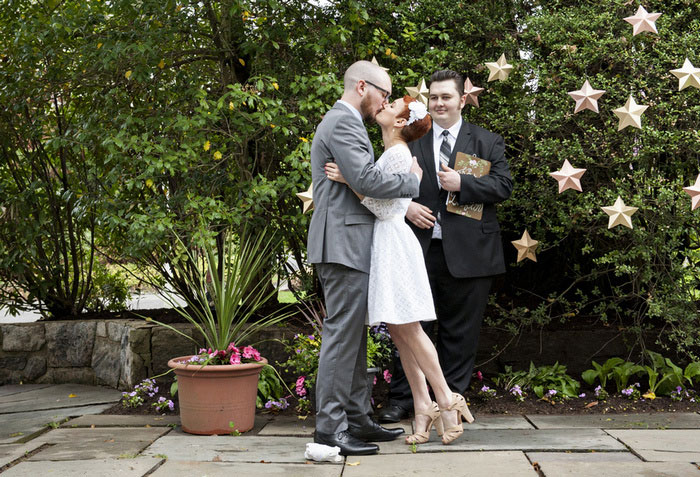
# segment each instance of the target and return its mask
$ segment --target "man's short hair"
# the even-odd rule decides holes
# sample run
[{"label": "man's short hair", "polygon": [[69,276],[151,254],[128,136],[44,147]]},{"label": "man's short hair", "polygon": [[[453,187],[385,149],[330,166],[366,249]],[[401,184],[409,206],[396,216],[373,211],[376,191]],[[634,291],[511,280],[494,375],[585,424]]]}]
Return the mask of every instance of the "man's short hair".
[{"label": "man's short hair", "polygon": [[461,97],[464,93],[464,80],[462,75],[455,71],[451,70],[438,70],[433,73],[430,78],[430,83],[450,80],[454,81],[458,94]]}]

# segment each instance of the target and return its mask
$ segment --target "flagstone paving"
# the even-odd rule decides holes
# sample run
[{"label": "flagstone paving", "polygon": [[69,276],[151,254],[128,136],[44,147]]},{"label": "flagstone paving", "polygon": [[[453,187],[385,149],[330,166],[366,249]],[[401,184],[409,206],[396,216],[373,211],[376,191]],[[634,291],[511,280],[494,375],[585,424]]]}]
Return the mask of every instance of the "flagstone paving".
[{"label": "flagstone paving", "polygon": [[700,413],[677,413],[659,412],[657,413],[634,414],[592,415],[569,416],[545,415],[530,415],[526,417],[539,429],[574,428],[625,429],[700,429]]},{"label": "flagstone paving", "polygon": [[341,477],[343,473],[343,466],[337,465],[316,463],[302,464],[275,464],[216,462],[186,461],[177,461],[169,460],[150,475],[154,477],[191,477],[196,476],[219,477],[243,476],[260,477]]},{"label": "flagstone paving", "polygon": [[52,430],[36,438],[36,442],[53,444],[29,459],[34,461],[43,460],[78,460],[120,458],[134,457],[138,455],[155,440],[167,433],[171,429],[165,428],[79,428],[75,429],[58,429]]},{"label": "flagstone paving", "polygon": [[[252,475],[264,477],[272,476],[351,477],[365,476],[388,477],[409,475],[424,476],[450,475],[475,477],[522,476],[544,477],[575,476],[617,477],[628,476],[700,476],[700,415],[696,413],[679,413],[567,416],[478,416],[474,424],[465,426],[465,434],[449,446],[443,446],[434,431],[429,443],[417,446],[415,452],[400,439],[380,444],[380,454],[373,456],[349,457],[339,464],[307,462],[304,456],[305,444],[312,441],[314,426],[313,415],[304,421],[288,416],[257,415],[254,429],[241,436],[194,436],[182,432],[176,416],[94,415],[120,398],[120,393],[111,389],[76,385],[25,385],[21,386],[0,386],[0,477],[29,475],[66,477],[75,475],[144,477],[148,475],[163,477]],[[411,433],[412,421],[406,420],[392,427],[400,426]]]},{"label": "flagstone paving", "polygon": [[75,476],[108,477],[118,476],[123,477],[142,477],[159,466],[162,460],[157,458],[139,457],[130,459],[110,459],[76,460],[58,462],[54,461],[24,461],[2,473],[2,477],[53,476]]},{"label": "flagstone paving", "polygon": [[407,475],[428,476],[433,475],[438,476],[501,477],[537,477],[537,473],[522,452],[450,452],[439,456],[424,454],[419,454],[404,456],[399,460],[393,455],[383,455],[352,457],[348,457],[342,477],[363,477],[369,475],[379,477],[403,477]]},{"label": "flagstone paving", "polygon": [[667,430],[608,430],[609,434],[622,442],[643,459],[647,461],[674,462],[687,462],[700,463],[700,429],[671,429]]}]

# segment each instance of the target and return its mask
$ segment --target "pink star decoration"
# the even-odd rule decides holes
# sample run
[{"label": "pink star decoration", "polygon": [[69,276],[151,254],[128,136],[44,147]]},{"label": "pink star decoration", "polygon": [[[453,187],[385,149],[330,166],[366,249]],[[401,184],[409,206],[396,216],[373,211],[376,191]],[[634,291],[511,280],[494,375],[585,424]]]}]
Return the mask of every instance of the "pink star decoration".
[{"label": "pink star decoration", "polygon": [[634,98],[630,95],[624,107],[617,108],[612,112],[619,117],[618,131],[630,126],[641,129],[641,116],[649,106],[636,104]]},{"label": "pink star decoration", "polygon": [[631,220],[631,217],[639,208],[626,206],[620,196],[618,196],[613,206],[603,207],[602,208],[609,216],[608,230],[618,225],[623,225],[631,229],[633,228]]},{"label": "pink star decoration", "polygon": [[603,90],[597,90],[592,88],[588,80],[586,80],[580,90],[568,92],[569,95],[575,100],[576,104],[574,112],[575,114],[583,110],[588,109],[597,113],[599,112],[597,100],[607,91]]},{"label": "pink star decoration", "polygon": [[479,107],[478,96],[480,94],[484,91],[484,88],[474,86],[469,78],[466,78],[464,85],[464,94],[466,94],[466,103],[471,104],[476,107]]},{"label": "pink star decoration", "polygon": [[587,169],[581,169],[573,168],[569,161],[565,160],[561,170],[549,174],[558,181],[559,189],[559,194],[568,189],[573,189],[580,192],[582,191],[580,179]]},{"label": "pink star decoration", "polygon": [[520,240],[512,241],[513,246],[517,249],[518,253],[517,262],[519,262],[527,258],[537,263],[535,252],[539,241],[533,240],[526,229]]},{"label": "pink star decoration", "polygon": [[682,189],[691,197],[692,203],[691,210],[695,210],[700,204],[700,176],[699,174],[693,186],[685,187]]},{"label": "pink star decoration", "polygon": [[661,15],[661,13],[648,13],[644,7],[640,5],[635,15],[623,19],[633,26],[633,36],[634,36],[645,31],[658,34],[655,24],[655,22]]}]

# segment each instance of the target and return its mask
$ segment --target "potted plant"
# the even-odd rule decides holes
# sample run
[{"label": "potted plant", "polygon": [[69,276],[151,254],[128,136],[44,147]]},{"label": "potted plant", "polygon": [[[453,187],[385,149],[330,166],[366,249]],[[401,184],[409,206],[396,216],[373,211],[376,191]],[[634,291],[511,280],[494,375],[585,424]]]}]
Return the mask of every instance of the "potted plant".
[{"label": "potted plant", "polygon": [[186,273],[181,261],[175,261],[172,265],[186,281],[193,298],[185,298],[188,307],[181,307],[173,296],[163,293],[164,298],[195,328],[195,339],[167,324],[155,322],[195,342],[200,350],[198,355],[176,357],[167,362],[177,377],[181,421],[184,432],[209,435],[248,431],[253,427],[259,372],[268,363],[254,347],[245,345],[251,336],[289,316],[283,309],[258,318],[255,313],[277,292],[270,284],[276,269],[270,266],[278,243],[265,232],[255,237],[244,231],[236,243],[224,239],[220,255],[208,241],[197,254],[188,251],[184,258],[189,261],[190,274]]}]

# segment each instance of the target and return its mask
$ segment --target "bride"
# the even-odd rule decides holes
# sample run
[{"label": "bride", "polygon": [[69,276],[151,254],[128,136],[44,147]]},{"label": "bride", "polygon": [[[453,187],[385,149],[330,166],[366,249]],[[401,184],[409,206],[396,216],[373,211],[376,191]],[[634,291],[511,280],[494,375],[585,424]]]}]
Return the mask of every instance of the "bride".
[{"label": "bride", "polygon": [[[428,442],[431,429],[434,425],[444,444],[449,444],[463,433],[462,418],[471,423],[473,418],[462,395],[450,391],[440,367],[435,347],[421,326],[420,321],[436,320],[432,297],[421,246],[403,218],[412,199],[376,199],[359,195],[362,202],[376,217],[371,255],[368,302],[369,325],[375,325],[384,321],[396,346],[413,395],[415,422],[414,434],[405,437],[408,445]],[[418,139],[431,129],[431,119],[424,104],[408,96],[396,100],[376,115],[376,121],[381,127],[385,150],[376,163],[377,168],[390,173],[405,173],[410,171],[412,159],[407,143]],[[336,164],[330,161],[325,168],[328,178],[337,182],[346,183]],[[432,388],[437,402],[430,400],[426,379]]]}]

